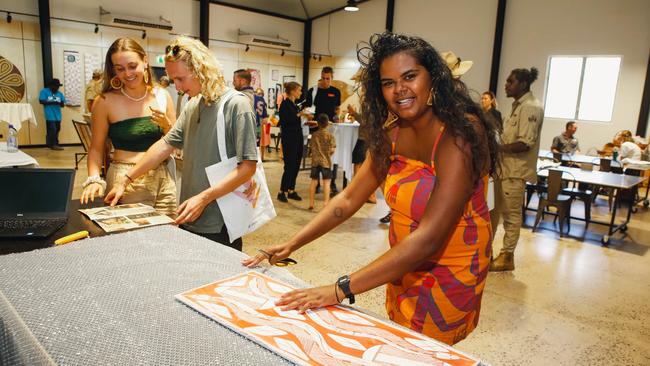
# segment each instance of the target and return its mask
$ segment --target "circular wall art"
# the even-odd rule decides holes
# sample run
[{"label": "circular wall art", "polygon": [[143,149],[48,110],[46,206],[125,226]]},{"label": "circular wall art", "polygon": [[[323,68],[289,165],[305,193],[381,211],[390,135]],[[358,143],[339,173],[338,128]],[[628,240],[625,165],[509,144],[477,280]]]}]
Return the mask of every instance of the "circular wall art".
[{"label": "circular wall art", "polygon": [[17,103],[21,101],[25,92],[25,81],[17,67],[4,57],[0,56],[0,102],[5,103]]}]

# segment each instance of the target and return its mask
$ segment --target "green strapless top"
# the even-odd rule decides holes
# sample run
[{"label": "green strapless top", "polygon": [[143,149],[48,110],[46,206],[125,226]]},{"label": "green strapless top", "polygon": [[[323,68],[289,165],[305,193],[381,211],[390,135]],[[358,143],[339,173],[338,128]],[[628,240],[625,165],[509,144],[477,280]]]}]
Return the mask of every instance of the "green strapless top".
[{"label": "green strapless top", "polygon": [[135,152],[143,152],[160,139],[163,135],[163,130],[151,120],[151,116],[139,117],[131,118],[116,122],[109,125],[108,135],[116,149]]}]

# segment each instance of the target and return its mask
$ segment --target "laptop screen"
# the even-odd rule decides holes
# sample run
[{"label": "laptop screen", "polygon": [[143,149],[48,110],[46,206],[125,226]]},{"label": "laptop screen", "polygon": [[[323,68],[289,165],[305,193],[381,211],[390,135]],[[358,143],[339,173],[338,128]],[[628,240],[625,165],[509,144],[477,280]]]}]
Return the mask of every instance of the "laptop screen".
[{"label": "laptop screen", "polygon": [[15,216],[20,213],[28,216],[32,214],[50,214],[65,213],[70,199],[74,177],[74,170],[68,169],[0,169],[0,216]]}]

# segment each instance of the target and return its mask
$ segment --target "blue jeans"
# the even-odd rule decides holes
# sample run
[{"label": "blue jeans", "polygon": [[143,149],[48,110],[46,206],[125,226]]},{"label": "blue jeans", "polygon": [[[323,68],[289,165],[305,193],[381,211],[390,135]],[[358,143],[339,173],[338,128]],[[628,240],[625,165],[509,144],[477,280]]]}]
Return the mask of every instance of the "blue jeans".
[{"label": "blue jeans", "polygon": [[58,135],[61,127],[61,121],[46,121],[46,146],[51,147],[59,145]]}]

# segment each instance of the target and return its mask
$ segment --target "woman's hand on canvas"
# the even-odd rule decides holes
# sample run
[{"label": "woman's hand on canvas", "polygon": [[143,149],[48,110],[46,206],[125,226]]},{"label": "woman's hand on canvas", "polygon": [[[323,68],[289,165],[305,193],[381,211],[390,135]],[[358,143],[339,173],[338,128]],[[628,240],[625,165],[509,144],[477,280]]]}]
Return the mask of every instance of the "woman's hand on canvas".
[{"label": "woman's hand on canvas", "polygon": [[282,311],[295,310],[303,313],[309,309],[338,304],[337,296],[339,300],[344,296],[335,284],[307,289],[297,289],[283,294],[275,304],[281,307]]},{"label": "woman's hand on canvas", "polygon": [[277,262],[286,258],[292,253],[291,246],[286,243],[285,244],[273,246],[265,249],[259,249],[257,254],[252,257],[242,260],[242,264],[247,267],[251,268],[256,266],[265,260],[268,260],[271,265],[275,265]]}]

